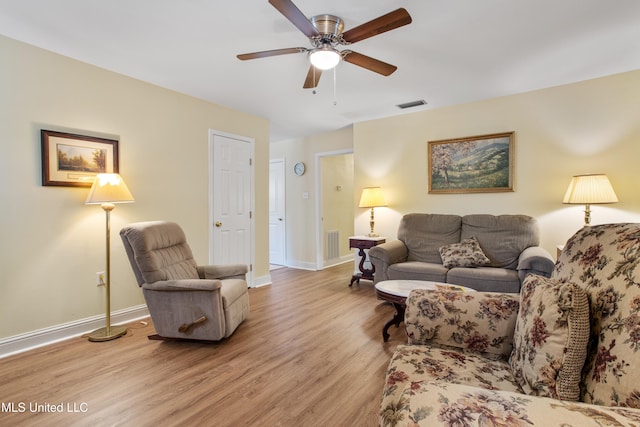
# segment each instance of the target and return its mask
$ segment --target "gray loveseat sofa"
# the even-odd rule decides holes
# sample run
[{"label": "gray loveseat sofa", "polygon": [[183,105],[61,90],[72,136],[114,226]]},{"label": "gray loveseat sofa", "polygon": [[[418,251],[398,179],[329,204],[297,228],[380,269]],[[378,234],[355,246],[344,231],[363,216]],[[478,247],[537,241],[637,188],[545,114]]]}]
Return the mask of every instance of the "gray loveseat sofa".
[{"label": "gray loveseat sofa", "polygon": [[[397,239],[371,248],[368,256],[375,269],[375,283],[385,280],[423,280],[460,285],[480,291],[518,293],[525,277],[531,273],[547,277],[552,273],[554,261],[549,252],[539,246],[539,230],[536,218],[524,215],[503,215],[473,214],[464,216],[439,214],[411,213],[403,216],[398,229]],[[463,242],[478,246],[485,257],[484,261],[470,267],[462,261],[458,266],[455,258],[463,260],[468,253],[458,245]],[[447,256],[451,258],[443,264],[442,252],[448,249]]]}]

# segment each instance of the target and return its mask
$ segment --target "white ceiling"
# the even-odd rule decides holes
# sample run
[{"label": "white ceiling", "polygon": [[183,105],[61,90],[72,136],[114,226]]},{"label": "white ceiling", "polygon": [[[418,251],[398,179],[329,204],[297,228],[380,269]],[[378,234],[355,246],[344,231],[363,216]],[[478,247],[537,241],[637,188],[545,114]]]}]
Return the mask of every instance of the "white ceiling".
[{"label": "white ceiling", "polygon": [[406,8],[413,18],[412,24],[348,46],[353,50],[398,66],[397,72],[387,78],[345,62],[336,68],[336,93],[334,102],[333,72],[324,72],[316,93],[302,88],[309,61],[304,53],[245,61],[237,60],[235,54],[290,47],[309,47],[308,39],[265,0],[0,0],[0,34],[138,79],[270,119],[272,142],[338,129],[360,121],[403,113],[395,105],[424,98],[429,105],[404,111],[435,108],[521,92],[640,69],[640,0],[293,0],[306,17],[328,13],[343,18],[347,30],[400,7]]}]

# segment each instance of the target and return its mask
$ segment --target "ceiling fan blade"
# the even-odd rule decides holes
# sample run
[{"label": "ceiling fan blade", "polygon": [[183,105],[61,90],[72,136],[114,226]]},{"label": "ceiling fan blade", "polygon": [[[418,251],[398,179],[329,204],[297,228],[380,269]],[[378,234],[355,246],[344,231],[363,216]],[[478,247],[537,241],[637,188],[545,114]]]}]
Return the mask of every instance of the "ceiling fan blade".
[{"label": "ceiling fan blade", "polygon": [[269,3],[273,6],[293,24],[303,33],[308,37],[312,37],[319,36],[319,32],[317,30],[309,20],[295,5],[291,0],[269,0]]},{"label": "ceiling fan blade", "polygon": [[397,70],[396,66],[384,62],[362,54],[348,50],[342,51],[343,60],[350,63],[380,74],[386,76],[388,76]]},{"label": "ceiling fan blade", "polygon": [[354,43],[412,23],[412,19],[408,12],[403,7],[396,10],[353,28],[343,33],[342,36],[343,40],[349,43]]},{"label": "ceiling fan blade", "polygon": [[309,88],[313,88],[317,87],[320,78],[322,73],[322,70],[317,68],[312,65],[311,64],[304,83],[303,88],[307,89]]},{"label": "ceiling fan blade", "polygon": [[271,50],[242,54],[237,55],[237,58],[241,60],[248,60],[268,57],[295,53],[306,52],[308,49],[301,47],[297,47],[295,48],[288,48]]}]

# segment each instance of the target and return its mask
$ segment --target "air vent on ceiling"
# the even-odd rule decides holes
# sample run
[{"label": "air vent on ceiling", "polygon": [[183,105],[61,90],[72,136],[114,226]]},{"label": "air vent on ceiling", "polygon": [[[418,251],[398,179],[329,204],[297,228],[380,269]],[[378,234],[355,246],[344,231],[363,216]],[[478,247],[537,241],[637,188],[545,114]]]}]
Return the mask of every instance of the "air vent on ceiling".
[{"label": "air vent on ceiling", "polygon": [[403,109],[411,108],[423,105],[425,105],[428,103],[424,100],[416,100],[418,101],[414,101],[400,104],[397,105],[398,108]]}]

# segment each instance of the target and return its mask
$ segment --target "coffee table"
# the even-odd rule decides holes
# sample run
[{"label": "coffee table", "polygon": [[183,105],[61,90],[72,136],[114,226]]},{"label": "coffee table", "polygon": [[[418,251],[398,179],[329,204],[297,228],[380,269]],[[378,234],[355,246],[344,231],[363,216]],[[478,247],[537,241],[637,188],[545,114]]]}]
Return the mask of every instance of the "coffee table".
[{"label": "coffee table", "polygon": [[394,306],[396,313],[393,318],[384,325],[382,332],[383,340],[387,343],[389,336],[388,330],[391,325],[398,327],[404,319],[405,311],[405,302],[411,290],[418,289],[428,289],[432,290],[439,289],[445,289],[461,291],[475,291],[475,290],[461,286],[442,283],[429,281],[407,280],[387,280],[376,283],[375,288],[377,298],[389,302]]}]

